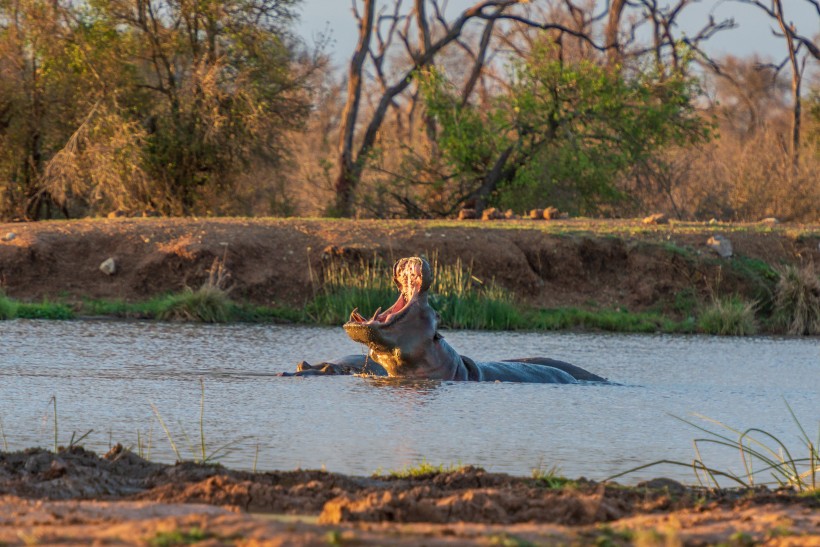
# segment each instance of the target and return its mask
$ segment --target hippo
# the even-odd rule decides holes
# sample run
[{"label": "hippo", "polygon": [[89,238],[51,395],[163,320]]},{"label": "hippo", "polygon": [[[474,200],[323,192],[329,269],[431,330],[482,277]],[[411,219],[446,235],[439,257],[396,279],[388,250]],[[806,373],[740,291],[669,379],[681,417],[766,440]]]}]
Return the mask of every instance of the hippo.
[{"label": "hippo", "polygon": [[369,350],[368,355],[351,355],[329,362],[313,365],[303,362],[298,365],[296,373],[282,373],[291,376],[350,374],[363,374],[403,378],[460,381],[488,381],[550,383],[606,382],[606,379],[571,364],[549,358],[533,357],[487,362],[476,361],[460,354],[444,340],[438,329],[440,316],[429,304],[428,293],[433,280],[432,268],[422,256],[398,259],[393,268],[393,279],[399,291],[398,299],[392,306],[382,312],[380,307],[369,319],[362,316],[357,309],[353,310],[344,328],[350,338],[367,346]]}]

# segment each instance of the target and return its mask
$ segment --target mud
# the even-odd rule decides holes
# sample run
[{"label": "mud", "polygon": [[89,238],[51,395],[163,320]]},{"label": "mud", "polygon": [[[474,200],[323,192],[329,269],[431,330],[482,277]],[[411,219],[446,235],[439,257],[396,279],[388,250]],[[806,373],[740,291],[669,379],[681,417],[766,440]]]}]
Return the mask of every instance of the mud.
[{"label": "mud", "polygon": [[[389,264],[397,257],[425,254],[450,265],[460,259],[480,279],[494,281],[535,306],[618,306],[637,311],[650,308],[675,312],[675,297],[683,291],[694,291],[694,296],[708,297],[718,289],[722,294],[740,293],[757,299],[766,288],[749,271],[749,261],[760,260],[770,264],[820,262],[820,226],[707,224],[679,223],[644,225],[639,221],[622,220],[496,221],[492,222],[358,221],[289,219],[148,219],[108,219],[10,224],[0,224],[0,234],[15,233],[15,238],[0,242],[0,287],[11,297],[27,301],[58,298],[78,302],[84,298],[136,301],[204,284],[215,258],[225,259],[233,289],[231,295],[239,301],[269,306],[278,304],[301,305],[313,296],[330,261],[354,262],[379,259]],[[714,234],[723,234],[733,242],[735,258],[720,259],[705,243]],[[114,258],[118,272],[108,276],[98,269],[107,258]]]},{"label": "mud", "polygon": [[554,543],[583,544],[606,540],[617,546],[635,543],[699,545],[741,539],[773,545],[820,545],[820,498],[799,495],[789,490],[707,490],[660,479],[629,488],[581,479],[556,489],[537,479],[490,473],[474,467],[410,478],[346,476],[318,471],[302,471],[254,473],[186,462],[170,465],[149,462],[118,445],[102,457],[76,446],[56,454],[40,449],[0,454],[0,544],[63,543],[149,544],[169,533],[196,534],[208,544],[323,545],[330,543],[434,545]]}]

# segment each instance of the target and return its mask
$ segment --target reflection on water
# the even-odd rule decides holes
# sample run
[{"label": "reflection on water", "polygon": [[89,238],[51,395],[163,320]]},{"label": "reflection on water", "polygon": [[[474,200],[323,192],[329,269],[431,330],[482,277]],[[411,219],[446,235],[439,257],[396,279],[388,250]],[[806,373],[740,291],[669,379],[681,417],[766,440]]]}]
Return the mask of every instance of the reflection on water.
[{"label": "reflection on water", "polygon": [[[87,447],[104,452],[112,441],[136,448],[138,435],[150,458],[170,462],[174,455],[150,405],[159,410],[185,457],[191,457],[199,440],[200,377],[205,381],[205,437],[210,449],[239,440],[222,462],[232,467],[251,468],[257,449],[259,469],[319,468],[358,474],[405,467],[424,458],[431,463],[471,463],[496,471],[527,475],[534,466],[556,466],[567,476],[604,477],[660,458],[691,461],[696,430],[674,418],[697,412],[740,428],[760,427],[798,448],[799,432],[782,400],[787,399],[808,431],[816,430],[820,397],[820,353],[816,339],[733,338],[535,333],[447,332],[448,341],[461,353],[487,360],[540,354],[577,364],[623,385],[563,385],[441,382],[349,377],[279,378],[277,372],[294,370],[297,361],[317,362],[340,355],[364,352],[339,329],[284,326],[207,326],[134,322],[84,321],[68,322],[0,321],[0,417],[10,449],[52,445],[53,414],[50,397],[57,396],[60,442],[93,429],[85,441]],[[735,451],[714,450],[703,454],[712,467],[740,470],[741,463]],[[665,474],[692,483],[691,470],[668,467],[641,471],[623,482]]]}]

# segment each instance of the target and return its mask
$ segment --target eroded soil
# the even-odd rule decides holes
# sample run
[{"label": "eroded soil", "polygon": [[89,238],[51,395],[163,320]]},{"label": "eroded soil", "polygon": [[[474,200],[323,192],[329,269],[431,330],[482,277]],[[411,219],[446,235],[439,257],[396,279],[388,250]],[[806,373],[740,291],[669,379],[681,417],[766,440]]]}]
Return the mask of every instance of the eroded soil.
[{"label": "eroded soil", "polygon": [[103,457],[76,447],[55,454],[39,449],[0,454],[0,544],[149,544],[172,533],[211,544],[290,545],[358,544],[363,545],[475,545],[588,544],[606,540],[615,545],[696,545],[720,543],[784,545],[820,545],[820,499],[767,489],[715,491],[685,486],[662,478],[630,488],[582,480],[554,489],[535,479],[496,474],[470,467],[452,472],[409,478],[347,476],[318,471],[252,473],[190,463],[167,465],[148,462],[118,445]]},{"label": "eroded soil", "polygon": [[[699,297],[739,293],[758,299],[763,288],[753,274],[757,260],[771,264],[820,262],[820,226],[706,224],[682,223],[648,226],[637,220],[482,221],[361,221],[290,219],[110,219],[0,224],[0,288],[13,298],[30,301],[59,298],[64,300],[99,299],[143,300],[157,295],[202,286],[215,258],[225,259],[235,300],[263,305],[302,305],[312,297],[330,260],[354,262],[379,258],[389,265],[398,257],[425,254],[450,265],[460,259],[480,280],[493,280],[534,306],[624,307],[635,312],[650,308],[675,313],[676,297],[686,290]],[[729,238],[735,251],[733,259],[721,259],[705,242],[716,233]],[[100,264],[110,257],[115,260],[117,271],[113,276],[100,272]]]}]

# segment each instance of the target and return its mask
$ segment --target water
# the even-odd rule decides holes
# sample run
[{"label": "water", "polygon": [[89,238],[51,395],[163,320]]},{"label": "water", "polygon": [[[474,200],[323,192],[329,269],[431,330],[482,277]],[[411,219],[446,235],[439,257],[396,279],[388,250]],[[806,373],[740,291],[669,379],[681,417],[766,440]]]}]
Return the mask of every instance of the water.
[{"label": "water", "polygon": [[[734,338],[653,335],[445,332],[446,339],[463,354],[488,360],[541,354],[577,364],[623,385],[563,385],[441,382],[397,383],[355,377],[279,378],[278,371],[293,371],[298,360],[314,361],[364,350],[337,328],[232,325],[227,326],[95,321],[56,322],[19,320],[0,322],[0,417],[9,450],[53,445],[52,396],[56,396],[59,443],[93,429],[82,444],[103,453],[113,441],[137,448],[138,434],[151,460],[174,461],[168,438],[157,420],[157,412],[171,431],[183,458],[199,454],[200,378],[205,382],[205,435],[208,451],[230,444],[221,462],[229,467],[267,469],[321,468],[355,475],[398,469],[425,459],[434,464],[470,463],[492,470],[527,476],[535,467],[556,468],[567,477],[601,478],[663,458],[690,462],[694,456],[692,441],[702,434],[673,416],[708,424],[691,415],[697,412],[738,428],[759,427],[781,438],[798,457],[807,454],[783,399],[787,400],[811,436],[817,435],[820,403],[820,348],[816,339]],[[658,475],[695,483],[691,469],[665,465],[638,472],[619,480],[629,484]],[[741,470],[737,451],[703,446],[706,463],[718,469]]]}]

